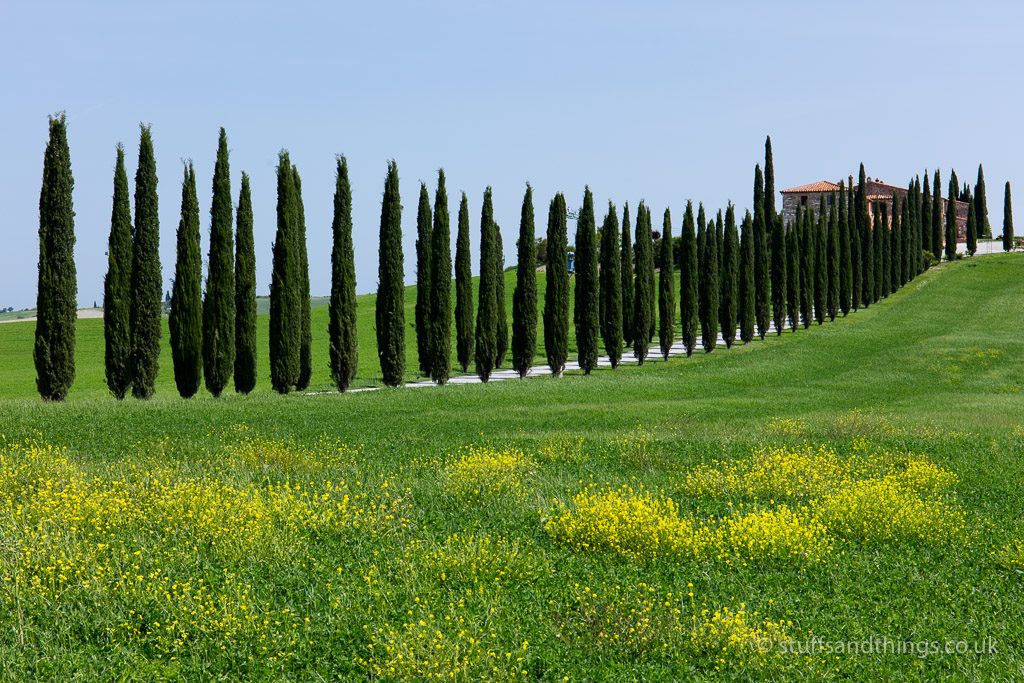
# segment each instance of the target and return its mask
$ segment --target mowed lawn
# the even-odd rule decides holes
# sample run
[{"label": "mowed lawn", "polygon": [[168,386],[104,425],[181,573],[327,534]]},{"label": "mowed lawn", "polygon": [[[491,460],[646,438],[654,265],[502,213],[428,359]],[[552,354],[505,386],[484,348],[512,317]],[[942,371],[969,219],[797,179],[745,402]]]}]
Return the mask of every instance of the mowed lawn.
[{"label": "mowed lawn", "polygon": [[[30,323],[0,324],[0,511],[0,601],[0,678],[156,680],[283,678],[302,680],[484,680],[1019,679],[1024,677],[1024,397],[1024,254],[977,257],[936,267],[890,298],[831,323],[708,354],[561,378],[337,395],[272,395],[261,356],[261,390],[248,397],[177,399],[166,353],[156,399],[113,401],[103,390],[101,321],[79,323],[79,378],[66,405],[46,405],[34,397]],[[785,644],[805,645],[815,637],[832,644],[881,639],[911,644],[901,653],[789,652]],[[361,382],[370,383],[376,372],[370,297],[360,299]],[[313,316],[317,358],[314,387],[326,387],[326,307]],[[415,376],[414,337],[409,332],[407,365]],[[261,317],[261,354],[266,348],[266,319]],[[962,640],[969,653],[944,652]]]}]

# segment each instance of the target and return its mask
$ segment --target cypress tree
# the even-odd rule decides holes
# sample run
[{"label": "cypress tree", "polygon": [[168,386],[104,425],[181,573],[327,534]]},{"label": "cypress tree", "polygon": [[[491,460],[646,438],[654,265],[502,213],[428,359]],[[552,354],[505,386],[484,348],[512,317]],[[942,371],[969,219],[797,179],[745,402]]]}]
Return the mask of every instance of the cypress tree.
[{"label": "cypress tree", "polygon": [[663,226],[659,260],[660,267],[658,284],[659,310],[659,346],[664,360],[668,359],[674,337],[675,312],[674,287],[674,261],[671,217],[670,210],[666,208],[663,217]]},{"label": "cypress tree", "polygon": [[886,205],[882,204],[882,210],[881,231],[879,238],[881,257],[879,260],[881,264],[879,295],[880,299],[886,297],[891,293],[891,254],[890,250],[891,240],[890,235],[892,223],[888,216],[888,212]]},{"label": "cypress tree", "polygon": [[820,326],[823,322],[826,314],[828,281],[827,221],[824,197],[823,194],[820,198],[818,214],[814,230],[813,246],[814,250],[814,283],[813,290],[815,319]]},{"label": "cypress tree", "polygon": [[921,243],[921,250],[931,253],[933,252],[931,227],[932,201],[929,175],[926,169],[924,176],[923,192],[922,192],[919,216]]},{"label": "cypress tree", "polygon": [[[770,136],[766,136],[765,149],[764,192],[764,206],[766,225],[766,229],[773,230],[778,217],[776,212],[775,203],[774,176],[774,169],[772,148]],[[781,280],[784,282],[785,278]]]},{"label": "cypress tree", "polygon": [[883,203],[878,213],[875,214],[873,228],[871,233],[874,258],[874,285],[873,302],[879,301],[882,297],[883,278],[884,250],[885,241],[883,237],[887,222],[886,207]]},{"label": "cypress tree", "polygon": [[943,241],[943,205],[940,180],[940,172],[936,168],[932,189],[931,230],[931,236],[932,252],[936,262],[941,260]]},{"label": "cypress tree", "polygon": [[803,212],[803,220],[800,229],[800,253],[801,259],[799,268],[801,289],[800,300],[801,318],[805,329],[810,326],[813,314],[814,255],[815,253],[812,224],[812,212],[809,208]]},{"label": "cypress tree", "polygon": [[463,192],[461,198],[458,217],[455,263],[456,295],[455,315],[457,359],[463,373],[467,372],[474,345],[474,314],[471,257],[469,213],[467,195]]},{"label": "cypress tree", "polygon": [[[431,379],[438,384],[445,384],[450,377],[451,359],[451,297],[452,263],[450,239],[450,217],[444,169],[439,169],[435,194],[431,240],[429,299],[430,339],[429,346]],[[533,247],[532,203],[530,209],[530,247]],[[535,340],[536,310],[533,314],[534,337],[529,338]],[[533,347],[529,347],[529,362],[532,362]],[[532,269],[531,276],[536,280]],[[535,301],[535,282],[533,296]]]},{"label": "cypress tree", "polygon": [[137,399],[148,399],[153,395],[159,367],[160,342],[162,330],[163,291],[159,252],[159,223],[156,166],[150,129],[148,126],[140,126],[139,159],[135,182],[135,225],[133,234],[131,327],[132,333],[132,392]]},{"label": "cypress tree", "polygon": [[992,236],[987,207],[987,201],[983,167],[979,164],[977,179],[974,193],[976,209],[976,217],[978,234],[984,238],[991,238]]},{"label": "cypress tree", "polygon": [[844,316],[848,315],[852,304],[852,266],[849,221],[846,203],[845,183],[841,180],[838,198],[838,225],[837,236],[839,247],[837,270],[838,270],[838,306]]},{"label": "cypress tree", "polygon": [[[773,316],[777,334],[781,335],[785,326],[786,310],[786,255],[785,232],[781,218],[775,216],[771,221],[771,266],[770,270]],[[770,138],[769,140],[769,153],[770,151]]]},{"label": "cypress tree", "polygon": [[755,170],[754,211],[753,233],[754,241],[755,314],[756,322],[759,336],[763,339],[768,330],[770,322],[770,289],[767,232],[769,219],[764,212],[764,197],[763,182],[760,169],[758,165]]},{"label": "cypress tree", "polygon": [[923,266],[922,259],[922,232],[921,227],[922,215],[921,211],[922,207],[922,190],[919,176],[915,176],[914,183],[914,195],[911,204],[912,215],[911,234],[911,279],[917,276],[921,271]]},{"label": "cypress tree", "polygon": [[131,383],[130,360],[131,344],[130,320],[132,240],[131,210],[127,175],[125,170],[123,145],[118,144],[114,180],[114,186],[110,233],[108,243],[108,268],[104,283],[103,321],[105,344],[105,372],[107,385],[112,394],[119,400],[123,399]]},{"label": "cypress tree", "polygon": [[256,267],[253,228],[253,214],[249,176],[243,171],[241,178],[241,186],[236,216],[235,263],[235,337],[234,382],[235,391],[247,395],[256,386],[257,374],[256,326],[257,322],[256,295]]},{"label": "cypress tree", "polygon": [[912,236],[913,224],[914,187],[913,181],[909,181],[907,194],[903,198],[901,209],[901,218],[900,245],[901,259],[900,286],[904,285],[912,278],[911,269]]},{"label": "cypress tree", "polygon": [[1005,183],[1004,196],[1004,209],[1003,232],[1003,247],[1004,251],[1009,251],[1013,249],[1014,233],[1012,210],[1011,188],[1009,180]]},{"label": "cypress tree", "polygon": [[719,309],[721,306],[721,284],[722,272],[724,265],[724,224],[722,212],[720,208],[717,212],[715,223],[715,234],[717,242],[717,252],[719,261],[718,265],[719,279]]},{"label": "cypress tree", "polygon": [[648,342],[653,339],[656,331],[657,315],[657,298],[656,271],[659,254],[654,251],[653,242],[653,226],[651,210],[649,206],[644,205],[643,208],[646,230],[651,236],[652,243],[650,253],[650,258],[648,262],[647,275],[649,282],[649,286],[645,289],[648,293],[648,305],[651,312],[647,335]]},{"label": "cypress tree", "polygon": [[[951,261],[956,258],[957,236],[956,224],[957,204],[957,195],[956,188],[951,188],[951,192],[949,193],[945,219],[945,234],[944,238],[945,246],[945,255],[947,260]],[[977,223],[977,214],[974,219]],[[970,250],[970,243],[968,247]]]},{"label": "cypress tree", "polygon": [[74,382],[77,308],[77,290],[76,267],[73,253],[75,241],[72,193],[74,182],[72,175],[65,114],[49,118],[49,137],[45,152],[39,206],[39,247],[37,309],[34,348],[34,359],[37,376],[37,388],[44,401],[63,401]]},{"label": "cypress tree", "polygon": [[898,193],[893,191],[893,204],[891,226],[889,233],[889,247],[888,251],[889,259],[889,293],[895,293],[900,287],[900,277],[902,258],[901,234],[903,227],[901,219],[902,215],[902,206]]},{"label": "cypress tree", "polygon": [[495,346],[496,350],[495,363],[495,368],[500,368],[504,362],[508,347],[508,339],[509,335],[505,289],[503,240],[501,234],[500,226],[493,222],[495,237],[495,290],[496,303],[495,310]]},{"label": "cypress tree", "polygon": [[304,216],[304,204],[302,196],[301,180],[297,167],[292,164],[295,231],[293,233],[296,240],[295,251],[297,255],[296,264],[298,269],[294,278],[298,288],[298,305],[300,326],[299,347],[299,374],[294,387],[301,392],[309,386],[312,374],[312,347],[310,285],[307,244],[307,234]]},{"label": "cypress tree", "polygon": [[431,376],[429,343],[431,322],[429,312],[431,253],[430,248],[431,240],[432,218],[429,194],[425,183],[421,181],[417,217],[417,236],[415,244],[417,269],[416,278],[416,294],[414,318],[419,369],[424,376]]},{"label": "cypress tree", "polygon": [[850,190],[848,194],[847,220],[848,220],[851,261],[851,305],[854,311],[860,308],[863,295],[863,276],[861,246],[862,248],[858,209],[859,205],[856,199],[857,195],[853,185],[852,176],[850,176]]},{"label": "cypress tree", "polygon": [[628,201],[624,206],[621,233],[620,269],[621,281],[620,293],[622,326],[622,346],[627,347],[631,346],[633,339],[632,327],[634,315],[633,299],[634,281],[634,259]]},{"label": "cypress tree", "polygon": [[576,259],[575,263],[576,285],[576,337],[580,368],[587,374],[597,367],[600,333],[599,309],[598,254],[593,199],[590,189],[586,187],[582,206],[578,219],[576,238]]},{"label": "cypress tree", "polygon": [[204,367],[204,305],[202,297],[202,273],[199,208],[193,166],[189,161],[184,168],[184,177],[182,185],[181,216],[177,232],[177,255],[169,318],[169,328],[175,383],[181,398],[191,398],[199,389]]},{"label": "cypress tree", "polygon": [[536,352],[537,320],[536,265],[536,250],[535,227],[532,187],[527,183],[522,205],[519,236],[517,244],[518,250],[516,285],[513,295],[512,328],[512,365],[521,378],[526,377],[532,365]]},{"label": "cypress tree", "polygon": [[545,298],[543,315],[545,348],[548,364],[554,376],[560,376],[564,371],[568,355],[569,295],[569,282],[567,256],[567,209],[564,197],[561,193],[557,193],[550,203],[546,236],[547,240]]},{"label": "cypress tree", "polygon": [[206,295],[202,305],[202,357],[206,389],[217,398],[227,385],[234,367],[235,337],[235,300],[233,224],[233,214],[226,132],[222,126],[220,132],[213,181]]},{"label": "cypress tree", "polygon": [[682,340],[687,356],[691,355],[695,347],[699,319],[698,312],[698,258],[692,202],[688,199],[685,210],[681,237],[680,296],[680,319],[682,331]]},{"label": "cypress tree", "polygon": [[[755,301],[753,263],[754,259],[752,219],[749,210],[745,214],[742,226],[742,231],[740,239],[740,253],[738,287],[738,315],[740,338],[744,343],[750,343],[753,339],[755,331]],[[694,262],[693,269],[697,268]]]},{"label": "cypress tree", "polygon": [[388,386],[399,386],[403,380],[405,364],[404,276],[401,219],[402,210],[399,180],[396,161],[391,160],[389,164],[382,204],[379,238],[379,271],[375,315],[377,348],[384,384]]},{"label": "cypress tree", "polygon": [[864,166],[862,162],[859,172],[859,180],[856,193],[856,229],[860,245],[859,255],[861,268],[861,291],[860,302],[866,309],[874,300],[874,253],[872,241],[871,219],[868,210],[866,191],[866,176]]},{"label": "cypress tree", "polygon": [[[353,238],[352,199],[347,162],[343,155],[336,158],[336,183],[333,206],[331,271],[332,275],[328,330],[330,371],[335,385],[341,392],[345,392],[356,375],[358,364],[357,309]],[[446,292],[449,285],[445,282]]]},{"label": "cypress tree", "polygon": [[497,314],[497,263],[491,187],[489,185],[485,191],[481,215],[480,234],[480,267],[477,316],[476,320],[474,360],[477,374],[483,382],[487,382],[493,369],[497,352],[496,332],[498,327]]},{"label": "cypress tree", "polygon": [[717,241],[714,226],[710,224],[705,232],[704,249],[700,259],[700,276],[699,290],[702,345],[706,353],[712,352],[716,345],[718,333],[719,289],[719,260],[717,250]]},{"label": "cypress tree", "polygon": [[788,226],[787,243],[786,296],[787,302],[787,313],[790,323],[791,330],[795,332],[799,329],[800,321],[802,282],[802,277],[800,269],[802,254],[800,236],[803,217],[801,210],[798,206],[794,222]]},{"label": "cypress tree", "polygon": [[735,208],[730,201],[726,208],[725,220],[721,282],[721,293],[719,323],[722,335],[727,348],[731,348],[736,338],[737,305],[738,293],[739,239],[735,217]]},{"label": "cypress tree", "polygon": [[613,369],[617,367],[621,358],[623,343],[623,313],[622,309],[623,297],[619,229],[616,207],[609,201],[608,212],[602,225],[600,256],[601,260],[599,294],[601,299],[603,315],[601,322],[601,331],[604,348]]},{"label": "cypress tree", "polygon": [[827,263],[826,274],[827,278],[826,297],[826,311],[830,320],[834,321],[838,313],[839,307],[839,289],[840,253],[838,216],[836,207],[834,203],[829,209],[826,241]]},{"label": "cypress tree", "polygon": [[966,224],[966,249],[969,255],[973,256],[976,251],[977,245],[977,226],[976,205],[972,194],[968,194],[968,216]]},{"label": "cypress tree", "polygon": [[635,232],[636,264],[636,273],[634,285],[634,299],[633,348],[638,364],[642,365],[648,353],[651,336],[650,329],[654,319],[653,302],[654,278],[654,260],[652,236],[648,212],[642,200],[638,208]]},{"label": "cypress tree", "polygon": [[288,152],[283,150],[279,154],[277,173],[276,233],[273,248],[273,260],[270,299],[269,352],[272,388],[279,393],[288,393],[298,380],[301,337],[301,320],[299,308],[299,292],[295,279],[298,256],[296,252],[295,225],[294,176]]}]

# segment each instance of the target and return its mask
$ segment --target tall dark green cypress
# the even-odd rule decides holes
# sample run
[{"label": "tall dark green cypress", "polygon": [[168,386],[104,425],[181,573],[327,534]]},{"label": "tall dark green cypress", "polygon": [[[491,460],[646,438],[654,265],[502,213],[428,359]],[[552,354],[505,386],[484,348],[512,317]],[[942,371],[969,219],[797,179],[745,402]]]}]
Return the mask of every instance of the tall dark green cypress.
[{"label": "tall dark green cypress", "polygon": [[674,340],[675,314],[675,282],[673,244],[671,218],[670,210],[666,207],[663,218],[662,238],[660,242],[658,293],[659,309],[659,346],[663,359],[667,360]]},{"label": "tall dark green cypress", "polygon": [[940,171],[936,168],[932,189],[931,228],[931,236],[932,252],[936,262],[941,261],[943,242],[943,205],[940,176]]},{"label": "tall dark green cypress", "polygon": [[212,194],[209,253],[205,297],[202,304],[202,359],[206,388],[213,396],[218,397],[227,385],[234,369],[235,335],[235,316],[233,214],[226,130],[222,127],[220,131],[213,181]]},{"label": "tall dark green cypress", "polygon": [[800,270],[802,256],[801,241],[802,211],[798,206],[794,222],[788,226],[787,235],[787,258],[786,285],[787,315],[789,319],[791,329],[794,333],[799,329],[800,321],[802,282],[802,276]]},{"label": "tall dark green cypress", "polygon": [[621,302],[622,332],[622,346],[627,347],[631,346],[633,339],[632,327],[634,315],[633,299],[634,283],[634,257],[632,241],[629,207],[627,202],[624,206],[621,230],[620,272],[621,278],[620,296]]},{"label": "tall dark green cypress", "polygon": [[759,165],[755,170],[754,205],[754,219],[753,223],[754,251],[755,305],[755,316],[759,337],[763,339],[768,330],[770,323],[770,287],[767,232],[769,217],[765,216],[763,179]]},{"label": "tall dark green cypress", "polygon": [[921,249],[926,252],[933,253],[931,225],[932,205],[932,199],[930,185],[930,178],[927,169],[924,174],[923,192],[920,201],[921,210],[919,213],[920,219]]},{"label": "tall dark green cypress", "polygon": [[256,264],[253,228],[253,212],[249,177],[244,171],[241,176],[241,187],[236,215],[235,264],[235,333],[234,388],[237,393],[247,394],[255,388],[257,377],[256,327],[257,323],[256,294]]},{"label": "tall dark green cypress", "polygon": [[738,315],[740,338],[744,343],[750,343],[753,339],[755,332],[755,310],[754,271],[753,263],[754,259],[752,218],[748,210],[742,223],[742,230],[740,240],[740,254],[738,284]]},{"label": "tall dark green cypress", "polygon": [[903,286],[910,280],[910,233],[912,222],[910,218],[910,214],[912,202],[912,191],[904,196],[901,206],[899,242],[900,265],[899,266],[899,287]]},{"label": "tall dark green cypress", "polygon": [[969,255],[973,256],[977,248],[977,222],[976,205],[973,195],[968,195],[968,216],[966,224],[966,250]]},{"label": "tall dark green cypress", "polygon": [[778,218],[775,206],[775,197],[774,168],[772,146],[770,136],[766,136],[765,149],[764,190],[764,206],[766,225],[766,230],[774,230],[774,225]]},{"label": "tall dark green cypress", "polygon": [[545,298],[543,315],[545,350],[548,364],[554,376],[562,376],[568,356],[569,291],[567,228],[567,207],[563,194],[558,192],[550,203],[546,236],[547,240]]},{"label": "tall dark green cypress", "polygon": [[649,324],[647,331],[647,338],[649,341],[653,339],[656,331],[657,315],[657,296],[656,271],[659,254],[654,251],[653,242],[653,221],[650,207],[645,204],[643,207],[643,219],[645,222],[647,233],[651,234],[652,246],[650,252],[650,257],[646,271],[649,285],[646,289],[648,296],[648,303],[651,314]]},{"label": "tall dark green cypress", "polygon": [[714,224],[709,224],[705,233],[704,248],[700,258],[700,274],[699,291],[700,309],[699,314],[701,326],[702,345],[706,353],[712,352],[716,346],[718,335],[719,283],[719,263],[717,242]]},{"label": "tall dark green cypress", "polygon": [[495,247],[494,253],[495,259],[495,297],[496,301],[495,308],[495,368],[502,368],[508,349],[509,330],[508,325],[505,286],[505,267],[503,243],[500,227],[495,221],[494,225]]},{"label": "tall dark green cypress", "polygon": [[430,200],[426,184],[421,180],[417,216],[417,235],[415,244],[417,269],[416,276],[416,294],[414,316],[419,371],[423,376],[431,376],[429,344],[430,334],[429,295],[430,269],[432,218]]},{"label": "tall dark green cypress", "polygon": [[[957,210],[957,189],[951,186],[951,192],[949,192],[945,216],[944,250],[946,259],[950,262],[956,258],[957,238],[957,228],[956,224]],[[978,223],[978,217],[976,213],[975,219]]]},{"label": "tall dark green cypress", "polygon": [[135,225],[133,233],[131,330],[132,334],[132,393],[137,399],[148,399],[153,395],[158,372],[162,330],[163,284],[159,256],[159,222],[156,165],[150,127],[140,126],[139,160],[135,181]]},{"label": "tall dark green cypress", "polygon": [[875,215],[872,233],[872,238],[874,258],[874,295],[873,302],[879,301],[882,297],[882,292],[884,284],[884,253],[886,240],[882,238],[886,230],[887,218],[885,204],[881,204],[880,209]]},{"label": "tall dark green cypress", "polygon": [[292,164],[295,231],[293,233],[295,240],[294,250],[297,255],[296,264],[298,268],[294,279],[297,284],[300,329],[299,344],[299,374],[294,387],[300,391],[305,390],[309,385],[312,375],[312,345],[310,283],[308,262],[307,233],[304,215],[304,205],[302,194],[301,180],[297,167]]},{"label": "tall dark green cypress", "polygon": [[279,154],[277,177],[276,231],[273,246],[273,261],[270,293],[269,352],[272,388],[280,393],[289,393],[298,380],[301,339],[301,320],[299,308],[299,290],[295,281],[298,257],[296,252],[295,225],[294,176],[288,152],[283,150]]},{"label": "tall dark green cypress", "polygon": [[576,292],[576,338],[580,368],[588,375],[597,365],[600,337],[598,264],[597,259],[598,253],[593,198],[590,189],[586,186],[582,207],[579,213],[576,236],[576,257],[575,264]]},{"label": "tall dark green cypress", "polygon": [[859,179],[856,194],[856,228],[860,245],[861,285],[861,293],[860,302],[866,309],[874,300],[874,253],[872,239],[871,219],[868,209],[867,199],[866,176],[863,163],[860,164]]},{"label": "tall dark green cypress", "polygon": [[512,326],[512,366],[521,378],[526,377],[532,365],[536,351],[537,325],[536,254],[535,220],[532,188],[528,182],[522,203],[519,236],[517,244],[518,254],[516,276],[516,285],[513,295]]},{"label": "tall dark green cypress", "polygon": [[863,295],[863,281],[862,256],[861,251],[862,245],[860,228],[859,205],[857,198],[858,193],[854,188],[851,175],[850,179],[850,190],[848,194],[848,208],[847,215],[850,238],[851,268],[851,305],[854,311],[860,308]]},{"label": "tall dark green cypress", "polygon": [[489,185],[485,191],[482,208],[480,230],[480,268],[477,313],[475,333],[475,346],[474,359],[476,371],[481,381],[487,382],[494,367],[497,348],[496,338],[497,326],[497,285],[495,232],[492,199],[492,190]]},{"label": "tall dark green cypress", "polygon": [[902,212],[902,207],[898,193],[894,190],[893,197],[891,224],[889,235],[889,246],[888,250],[889,262],[888,275],[889,293],[894,293],[900,288],[900,273],[902,258],[901,231],[903,226],[901,222]]},{"label": "tall dark green cypress", "polygon": [[[328,328],[330,370],[335,386],[342,392],[346,391],[356,374],[358,365],[357,309],[353,238],[352,197],[346,157],[338,156],[336,160],[336,182],[333,206],[331,272],[331,292]],[[448,281],[444,285],[447,292]]]},{"label": "tall dark green cypress", "polygon": [[799,268],[801,289],[800,298],[801,319],[805,329],[810,326],[813,316],[814,259],[815,253],[813,227],[813,213],[809,208],[803,212],[800,230],[800,253],[801,259]]},{"label": "tall dark green cypress", "polygon": [[74,185],[67,134],[66,116],[62,113],[49,119],[49,137],[45,152],[39,204],[39,246],[37,308],[34,348],[34,359],[37,376],[37,389],[44,401],[63,401],[74,382],[77,309],[77,283],[74,256],[75,233],[72,194]]},{"label": "tall dark green cypress", "polygon": [[384,384],[388,386],[398,386],[403,382],[405,362],[404,275],[401,218],[402,207],[397,163],[393,160],[389,162],[382,204],[379,238],[379,264],[378,285],[375,314],[377,348]]},{"label": "tall dark green cypress", "polygon": [[891,266],[891,255],[889,250],[890,240],[889,234],[890,230],[890,224],[886,205],[882,204],[882,214],[881,229],[877,237],[877,241],[879,254],[878,261],[880,265],[880,271],[877,278],[879,285],[879,290],[878,294],[879,298],[885,298],[890,294],[891,290],[890,270]]},{"label": "tall dark green cypress", "polygon": [[719,323],[722,335],[727,348],[731,348],[736,336],[739,253],[740,248],[734,206],[730,201],[726,208],[721,279],[721,293]]},{"label": "tall dark green cypress", "polygon": [[130,313],[131,291],[132,231],[130,197],[127,176],[124,163],[124,148],[118,143],[114,180],[114,186],[110,233],[108,243],[108,268],[104,283],[104,303],[103,318],[105,345],[105,373],[107,385],[112,394],[119,400],[123,399],[131,384],[130,354],[131,350]]},{"label": "tall dark green cypress", "polygon": [[[451,361],[451,310],[452,265],[450,235],[450,214],[446,186],[446,177],[443,169],[439,169],[433,209],[433,224],[431,232],[430,257],[431,266],[429,288],[429,316],[431,321],[429,346],[431,379],[438,384],[445,384],[450,377]],[[532,230],[532,205],[531,207],[531,232]],[[534,312],[534,326],[536,317]]]},{"label": "tall dark green cypress", "polygon": [[987,239],[992,237],[991,229],[987,207],[987,200],[983,166],[979,164],[977,179],[974,191],[976,210],[977,227],[979,236]]},{"label": "tall dark green cypress", "polygon": [[829,208],[828,220],[826,236],[826,275],[827,279],[826,296],[826,313],[830,320],[834,321],[838,313],[839,307],[839,272],[841,268],[840,259],[839,229],[837,208],[834,203],[836,198],[833,194],[833,203]]},{"label": "tall dark green cypress", "polygon": [[827,249],[827,220],[824,194],[820,198],[814,233],[813,245],[814,251],[814,282],[813,291],[815,320],[820,326],[823,322],[826,314],[828,280]]},{"label": "tall dark green cypress", "polygon": [[602,224],[600,258],[601,262],[599,294],[602,304],[601,334],[604,347],[613,370],[618,366],[622,354],[623,342],[623,298],[619,228],[617,212],[613,203],[609,201],[608,212]]},{"label": "tall dark green cypress", "polygon": [[474,347],[474,320],[475,320],[471,263],[470,228],[468,201],[464,191],[461,197],[458,218],[455,263],[456,295],[455,315],[457,359],[463,373],[467,372]]},{"label": "tall dark green cypress", "polygon": [[849,221],[847,207],[847,201],[845,189],[845,182],[841,180],[838,198],[838,240],[839,244],[838,267],[838,306],[844,316],[848,315],[852,304],[852,263]]},{"label": "tall dark green cypress", "polygon": [[636,264],[636,274],[634,284],[633,352],[638,362],[641,366],[647,357],[651,337],[650,328],[654,320],[653,300],[654,288],[654,258],[652,237],[648,210],[642,200],[638,206],[635,232]]},{"label": "tall dark green cypress", "polygon": [[680,296],[680,318],[682,333],[682,340],[687,356],[691,355],[696,345],[699,316],[698,312],[699,300],[698,283],[699,279],[697,246],[692,201],[688,200],[685,208],[681,237]]},{"label": "tall dark green cypress", "polygon": [[[770,246],[771,260],[770,272],[773,316],[777,334],[781,335],[785,326],[786,312],[786,250],[784,226],[781,217],[768,218],[771,222],[771,242]],[[770,151],[770,138],[769,140],[769,153]]]},{"label": "tall dark green cypress", "polygon": [[180,396],[187,399],[195,395],[200,386],[204,367],[204,306],[202,296],[202,265],[200,239],[200,220],[194,168],[189,161],[184,168],[181,203],[181,215],[177,233],[177,255],[170,310],[168,321],[175,383]]},{"label": "tall dark green cypress", "polygon": [[1012,212],[1011,186],[1008,180],[1005,185],[1004,196],[1003,240],[1002,238],[1004,252],[1014,249],[1014,232]]}]

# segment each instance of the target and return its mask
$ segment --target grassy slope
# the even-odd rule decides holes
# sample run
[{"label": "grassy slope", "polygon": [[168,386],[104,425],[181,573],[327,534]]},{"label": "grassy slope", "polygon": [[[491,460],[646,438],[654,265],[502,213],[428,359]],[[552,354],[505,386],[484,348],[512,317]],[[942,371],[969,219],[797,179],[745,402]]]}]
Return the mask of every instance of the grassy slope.
[{"label": "grassy slope", "polygon": [[[1001,645],[996,657],[846,657],[829,664],[851,679],[1018,677],[1024,675],[1024,587],[1018,574],[998,568],[991,559],[992,550],[1024,534],[1024,495],[1018,483],[1024,479],[1024,338],[1024,256],[1012,254],[966,260],[932,270],[892,298],[840,321],[722,352],[579,377],[341,396],[255,396],[179,401],[166,389],[151,403],[116,402],[80,387],[67,405],[44,405],[34,398],[0,401],[0,432],[16,439],[39,432],[98,465],[162,452],[161,439],[176,445],[166,457],[189,466],[193,453],[221,447],[224,432],[243,422],[256,433],[309,442],[323,434],[362,446],[359,475],[369,482],[387,475],[414,494],[415,538],[442,539],[451,532],[471,530],[519,539],[555,569],[514,592],[487,591],[488,622],[504,643],[531,642],[530,674],[553,679],[673,679],[690,666],[689,676],[717,678],[701,661],[669,662],[650,652],[594,651],[558,637],[550,609],[573,583],[598,587],[646,582],[679,593],[692,583],[702,605],[734,605],[742,601],[771,617],[793,619],[796,633],[814,632],[830,639],[857,639],[873,633],[914,640],[995,637]],[[679,477],[695,464],[717,457],[743,456],[760,443],[828,442],[848,451],[852,437],[864,437],[881,447],[921,451],[959,475],[958,495],[969,516],[969,539],[952,547],[851,547],[838,562],[808,571],[790,567],[695,568],[666,562],[643,568],[608,556],[579,556],[550,542],[537,517],[555,497],[570,498],[583,483],[640,480],[680,497]],[[284,670],[303,678],[318,670],[353,676],[352,652],[366,652],[362,622],[401,624],[413,595],[442,603],[459,595],[430,581],[406,577],[402,547],[382,543],[343,548],[327,545],[309,550],[332,562],[381,572],[385,603],[360,603],[361,579],[355,576],[347,618],[337,621],[321,602],[317,562],[237,569],[253,581],[260,598],[313,615],[312,644]],[[511,442],[531,451],[553,437],[583,435],[588,447],[584,464],[542,462],[528,499],[465,507],[448,498],[437,475],[437,458],[447,459],[461,443]],[[82,640],[73,618],[68,624],[40,622],[28,649],[0,634],[7,675],[28,670],[58,676],[87,661],[109,659],[107,673],[145,664],[131,649],[111,657],[109,647]],[[8,396],[31,396],[31,370],[15,370],[29,341],[0,336],[0,373]],[[212,648],[198,651],[184,672],[263,673],[277,669],[237,668]],[[640,425],[653,436],[648,456],[631,461],[612,441]],[[791,437],[766,428],[769,420],[782,417],[803,421],[802,434]],[[101,348],[100,326],[82,320],[82,344]],[[362,349],[373,348],[363,325]],[[44,669],[30,662],[48,655]],[[363,298],[363,320],[373,306]],[[99,367],[90,381],[102,382]]]}]

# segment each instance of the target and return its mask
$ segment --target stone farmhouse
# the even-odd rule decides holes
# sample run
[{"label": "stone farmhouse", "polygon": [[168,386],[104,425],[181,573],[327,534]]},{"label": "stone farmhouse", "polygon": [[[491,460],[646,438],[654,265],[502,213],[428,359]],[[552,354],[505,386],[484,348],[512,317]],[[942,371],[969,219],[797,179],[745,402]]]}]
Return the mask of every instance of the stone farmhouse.
[{"label": "stone farmhouse", "polygon": [[[823,196],[826,207],[830,207],[838,199],[839,183],[824,180],[812,183],[782,190],[784,221],[788,223],[795,219],[798,207],[809,209],[816,214]],[[907,188],[887,184],[876,178],[867,177],[865,185],[869,213],[873,222],[875,214],[885,208],[884,216],[891,217],[892,212],[893,194],[897,195],[902,203],[907,197]],[[969,209],[968,203],[957,200],[957,229],[958,241],[966,241],[966,226]],[[942,214],[943,226],[948,203],[945,197],[942,202]],[[846,187],[857,189],[851,176]]]}]

